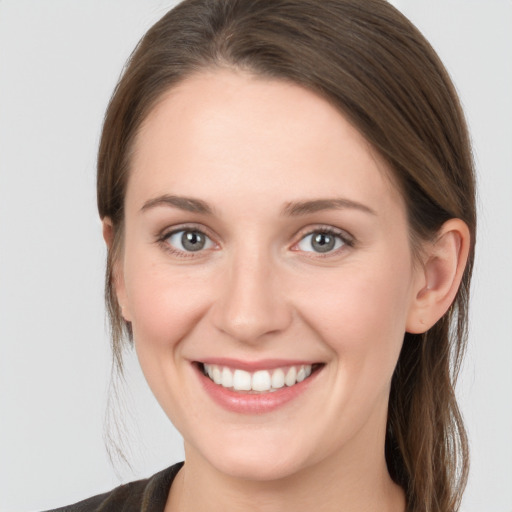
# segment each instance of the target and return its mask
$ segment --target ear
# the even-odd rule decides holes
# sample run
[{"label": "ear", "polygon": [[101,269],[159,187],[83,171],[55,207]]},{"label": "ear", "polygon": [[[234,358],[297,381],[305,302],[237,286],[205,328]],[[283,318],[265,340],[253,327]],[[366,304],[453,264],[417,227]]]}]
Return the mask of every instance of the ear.
[{"label": "ear", "polygon": [[112,221],[109,216],[102,219],[102,232],[104,240],[107,246],[109,252],[112,250],[114,237],[114,229]]},{"label": "ear", "polygon": [[425,332],[437,322],[447,311],[455,298],[466,266],[470,244],[470,234],[467,226],[461,219],[451,219],[445,222],[437,234],[435,240],[425,245],[424,250],[425,257],[423,265],[419,271],[419,277],[414,293],[413,302],[408,315],[406,327],[407,332],[417,334]]},{"label": "ear", "polygon": [[119,247],[115,247],[114,241],[115,237],[115,229],[112,221],[108,216],[102,219],[102,229],[103,235],[109,254],[109,264],[112,265],[112,281],[121,313],[125,321],[130,322],[130,317],[126,305],[126,295],[123,269]]}]

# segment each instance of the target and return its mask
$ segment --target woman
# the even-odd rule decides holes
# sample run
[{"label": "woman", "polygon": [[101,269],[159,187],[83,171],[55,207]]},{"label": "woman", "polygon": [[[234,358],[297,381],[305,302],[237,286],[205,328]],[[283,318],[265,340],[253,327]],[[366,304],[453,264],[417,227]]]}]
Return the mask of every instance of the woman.
[{"label": "woman", "polygon": [[186,460],[145,481],[129,484],[65,510],[307,510],[452,511],[458,508],[467,473],[467,443],[453,388],[466,337],[468,295],[475,241],[475,209],[473,167],[465,122],[455,91],[439,59],[418,31],[388,3],[376,0],[275,0],[187,0],[168,13],[147,33],[132,56],[108,107],[98,157],[98,202],[108,254],[106,290],[116,362],[121,368],[123,339],[133,341],[144,375],[163,409],[184,437]]}]

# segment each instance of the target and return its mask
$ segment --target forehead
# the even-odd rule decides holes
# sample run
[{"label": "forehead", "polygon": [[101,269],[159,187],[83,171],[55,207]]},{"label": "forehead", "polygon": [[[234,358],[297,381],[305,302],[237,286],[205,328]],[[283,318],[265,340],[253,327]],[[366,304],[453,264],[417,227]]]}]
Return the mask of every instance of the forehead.
[{"label": "forehead", "polygon": [[153,196],[170,192],[186,195],[200,195],[215,202],[221,185],[223,197],[265,194],[281,197],[284,191],[292,199],[301,199],[305,196],[327,197],[341,193],[351,195],[353,200],[401,202],[400,194],[391,182],[389,168],[366,140],[337,109],[318,95],[293,83],[253,76],[243,72],[216,70],[193,75],[163,95],[143,123],[135,141],[127,196]]}]

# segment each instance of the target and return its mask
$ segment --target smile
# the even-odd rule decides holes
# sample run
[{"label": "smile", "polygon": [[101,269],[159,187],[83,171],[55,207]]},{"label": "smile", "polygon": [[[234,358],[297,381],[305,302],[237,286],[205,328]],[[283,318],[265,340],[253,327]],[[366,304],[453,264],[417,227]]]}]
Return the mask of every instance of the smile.
[{"label": "smile", "polygon": [[275,392],[285,387],[292,387],[308,378],[321,365],[315,364],[294,365],[267,369],[262,369],[252,372],[240,369],[214,364],[205,364],[200,365],[203,374],[216,384],[230,390],[239,392],[252,393],[256,393]]},{"label": "smile", "polygon": [[319,377],[325,367],[325,363],[288,362],[271,360],[255,362],[239,362],[227,359],[219,359],[215,361],[201,362],[197,361],[192,366],[206,394],[218,405],[228,411],[240,414],[258,414],[269,413],[278,409],[293,401],[299,400]]}]

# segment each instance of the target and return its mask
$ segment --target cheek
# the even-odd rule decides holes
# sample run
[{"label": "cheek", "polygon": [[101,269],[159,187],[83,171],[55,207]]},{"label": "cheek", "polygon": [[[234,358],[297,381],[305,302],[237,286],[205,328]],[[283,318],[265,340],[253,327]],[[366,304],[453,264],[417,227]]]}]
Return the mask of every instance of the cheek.
[{"label": "cheek", "polygon": [[125,261],[125,281],[127,302],[130,312],[135,342],[138,346],[149,345],[154,349],[167,350],[188,334],[203,314],[206,307],[206,298],[209,293],[207,286],[209,281],[205,273],[197,270],[193,272],[176,266],[171,267],[164,263],[151,261],[150,258],[133,251],[131,258]]},{"label": "cheek", "polygon": [[394,366],[402,344],[410,301],[410,289],[411,277],[405,266],[381,260],[378,265],[370,265],[365,262],[358,262],[332,273],[318,278],[314,284],[310,283],[301,290],[302,301],[298,308],[308,324],[321,334],[324,340],[340,357],[340,361],[354,361],[362,365],[371,362],[377,365],[386,361],[387,371]]}]

